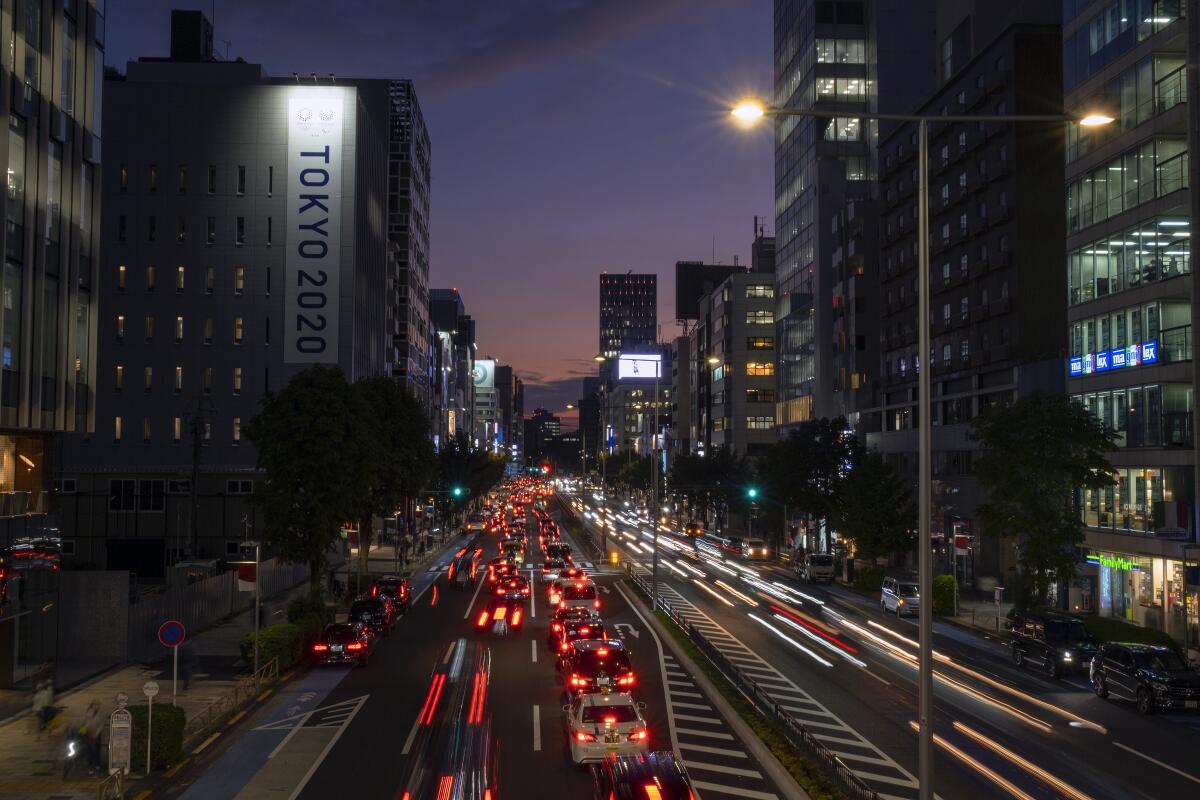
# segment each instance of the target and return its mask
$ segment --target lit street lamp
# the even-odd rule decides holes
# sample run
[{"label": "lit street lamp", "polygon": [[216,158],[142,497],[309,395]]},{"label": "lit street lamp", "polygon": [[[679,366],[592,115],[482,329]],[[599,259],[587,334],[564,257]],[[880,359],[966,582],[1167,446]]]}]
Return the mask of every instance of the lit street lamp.
[{"label": "lit street lamp", "polygon": [[729,112],[737,126],[746,129],[753,127],[767,117],[804,117],[826,119],[851,116],[862,119],[916,123],[918,131],[918,224],[917,228],[918,266],[917,278],[919,351],[918,372],[918,469],[919,521],[918,557],[919,611],[919,800],[933,800],[932,755],[933,731],[932,615],[931,452],[931,394],[929,362],[930,349],[929,280],[929,209],[928,128],[930,123],[1052,123],[1077,122],[1084,127],[1098,127],[1114,122],[1114,117],[1098,111],[1083,115],[917,115],[770,106],[754,99],[746,99],[734,106]]}]

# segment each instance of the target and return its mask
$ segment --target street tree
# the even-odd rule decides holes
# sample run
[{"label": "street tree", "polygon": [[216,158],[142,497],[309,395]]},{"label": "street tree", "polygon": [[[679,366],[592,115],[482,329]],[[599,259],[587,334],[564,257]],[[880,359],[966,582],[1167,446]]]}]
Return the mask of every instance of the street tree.
[{"label": "street tree", "polygon": [[1046,600],[1049,587],[1055,582],[1069,580],[1075,573],[1076,548],[1084,541],[1084,527],[1079,502],[1080,490],[1099,490],[1113,485],[1115,471],[1104,453],[1115,450],[1115,435],[1082,406],[1063,395],[1036,393],[1010,404],[989,406],[973,423],[973,435],[981,448],[973,466],[986,496],[976,513],[986,535],[1015,539],[1021,573],[1017,603],[1038,605]]},{"label": "street tree", "polygon": [[252,500],[263,509],[266,521],[265,541],[283,560],[309,564],[312,591],[318,593],[325,560],[342,524],[357,517],[366,503],[370,475],[367,455],[374,452],[364,420],[370,412],[337,367],[314,366],[299,373],[278,393],[267,392],[260,404],[260,412],[250,421],[245,433],[257,450],[257,466],[266,473],[266,480],[258,482]]},{"label": "street tree", "polygon": [[870,560],[885,556],[899,556],[913,549],[917,524],[917,512],[910,487],[878,453],[866,452],[861,455],[858,461],[845,475],[830,520],[841,534],[854,541],[857,557]]}]

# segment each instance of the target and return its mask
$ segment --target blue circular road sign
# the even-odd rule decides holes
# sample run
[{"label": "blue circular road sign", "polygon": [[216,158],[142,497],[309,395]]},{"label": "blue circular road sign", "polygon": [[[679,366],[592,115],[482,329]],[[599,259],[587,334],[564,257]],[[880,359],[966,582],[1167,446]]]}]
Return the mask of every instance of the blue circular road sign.
[{"label": "blue circular road sign", "polygon": [[171,620],[163,623],[158,630],[158,638],[163,645],[169,647],[177,647],[184,641],[186,634],[184,625],[178,621]]}]

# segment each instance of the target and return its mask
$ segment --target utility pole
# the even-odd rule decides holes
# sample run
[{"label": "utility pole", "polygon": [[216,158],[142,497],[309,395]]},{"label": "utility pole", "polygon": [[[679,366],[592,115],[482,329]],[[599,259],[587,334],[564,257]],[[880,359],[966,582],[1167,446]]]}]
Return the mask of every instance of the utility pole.
[{"label": "utility pole", "polygon": [[660,364],[656,369],[654,392],[653,426],[650,452],[651,456],[651,502],[650,506],[653,536],[652,575],[653,587],[652,610],[656,610],[658,606],[658,567],[659,541],[658,472],[657,448],[658,430],[659,373],[662,369]]},{"label": "utility pole", "polygon": [[191,515],[187,549],[189,557],[194,557],[198,552],[198,531],[199,497],[198,486],[203,444],[209,423],[205,407],[206,401],[202,394],[196,397],[195,410],[192,414],[191,426],[192,440],[192,463],[190,487],[190,495]]}]

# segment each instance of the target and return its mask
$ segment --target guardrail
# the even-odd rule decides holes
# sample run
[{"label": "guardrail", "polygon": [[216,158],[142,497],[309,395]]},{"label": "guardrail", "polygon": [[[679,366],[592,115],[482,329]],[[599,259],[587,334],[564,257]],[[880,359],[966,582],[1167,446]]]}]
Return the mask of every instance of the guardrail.
[{"label": "guardrail", "polygon": [[277,680],[279,675],[278,662],[275,657],[264,664],[254,673],[241,679],[225,693],[186,721],[183,736],[185,744],[210,732],[214,726],[221,724],[226,718],[234,713],[251,697],[257,694],[263,686]]},{"label": "guardrail", "polygon": [[124,780],[125,776],[123,768],[109,775],[100,782],[97,787],[97,800],[123,800],[124,796]]},{"label": "guardrail", "polygon": [[[806,752],[818,762],[852,800],[879,800],[879,795],[856,776],[844,762],[810,733],[805,726],[765,692],[759,685],[732,662],[699,631],[674,610],[669,601],[659,595],[658,606],[707,658],[713,665],[759,712],[776,724],[790,745]],[[652,586],[632,568],[626,573],[646,597],[652,597]]]}]

